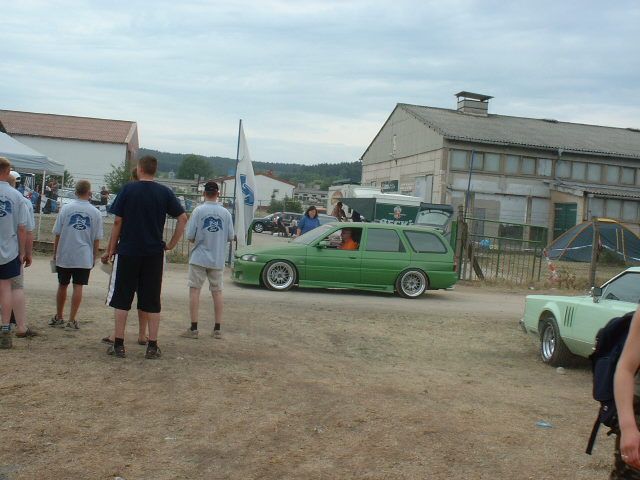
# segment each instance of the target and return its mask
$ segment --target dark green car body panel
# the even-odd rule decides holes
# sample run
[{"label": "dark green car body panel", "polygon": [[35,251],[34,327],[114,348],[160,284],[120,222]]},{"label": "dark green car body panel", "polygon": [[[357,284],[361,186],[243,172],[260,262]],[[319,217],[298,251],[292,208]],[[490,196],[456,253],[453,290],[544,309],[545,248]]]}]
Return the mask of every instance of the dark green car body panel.
[{"label": "dark green car body panel", "polygon": [[[294,265],[297,272],[297,284],[301,287],[326,288],[345,288],[382,291],[391,293],[395,292],[395,284],[401,272],[413,268],[421,270],[426,274],[429,282],[429,289],[444,289],[453,286],[458,280],[454,265],[454,254],[446,239],[436,230],[424,227],[371,223],[340,223],[336,222],[322,227],[324,233],[319,237],[307,243],[290,242],[286,244],[263,247],[249,246],[236,251],[232,279],[238,283],[260,285],[262,272],[267,263],[273,260],[285,260]],[[323,238],[341,230],[343,228],[362,228],[359,250],[342,250],[331,248],[324,248],[319,245]],[[367,248],[369,232],[374,229],[392,230],[397,233],[401,243],[400,251],[372,251]],[[418,253],[405,234],[407,232],[427,233],[437,238],[439,252]],[[255,260],[246,260],[247,256],[255,256]]]}]

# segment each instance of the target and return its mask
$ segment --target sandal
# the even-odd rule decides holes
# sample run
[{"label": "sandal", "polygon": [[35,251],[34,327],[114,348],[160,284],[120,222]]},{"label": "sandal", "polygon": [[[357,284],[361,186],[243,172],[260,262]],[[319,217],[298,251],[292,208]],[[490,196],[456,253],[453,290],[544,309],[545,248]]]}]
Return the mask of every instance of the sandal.
[{"label": "sandal", "polygon": [[15,331],[15,336],[18,338],[25,338],[38,336],[38,334],[36,331],[32,330],[28,327],[27,328],[23,333]]}]

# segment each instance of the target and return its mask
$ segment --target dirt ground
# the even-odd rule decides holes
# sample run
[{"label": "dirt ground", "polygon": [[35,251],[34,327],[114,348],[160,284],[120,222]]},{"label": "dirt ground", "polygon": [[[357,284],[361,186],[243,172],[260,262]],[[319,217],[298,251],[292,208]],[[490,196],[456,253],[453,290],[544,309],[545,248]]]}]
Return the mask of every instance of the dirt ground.
[{"label": "dirt ground", "polygon": [[[30,340],[14,339],[14,350],[1,351],[0,479],[193,479],[606,479],[612,458],[613,439],[601,432],[592,458],[583,453],[598,406],[590,396],[591,378],[587,365],[570,369],[563,375],[539,362],[535,345],[517,326],[526,292],[461,286],[452,291],[433,292],[415,301],[385,295],[342,291],[296,290],[280,293],[226,283],[224,340],[211,339],[212,304],[203,292],[201,339],[183,339],[177,335],[189,325],[185,265],[169,265],[164,277],[163,314],[160,336],[163,358],[157,361],[143,360],[144,348],[135,344],[137,323],[133,317],[128,325],[127,359],[109,357],[100,339],[113,328],[112,313],[103,303],[108,275],[94,269],[81,311],[81,331],[70,332],[45,326],[53,310],[56,282],[45,257],[39,257],[27,272],[28,314],[42,336]],[[552,424],[552,429],[535,426],[540,419]]]}]

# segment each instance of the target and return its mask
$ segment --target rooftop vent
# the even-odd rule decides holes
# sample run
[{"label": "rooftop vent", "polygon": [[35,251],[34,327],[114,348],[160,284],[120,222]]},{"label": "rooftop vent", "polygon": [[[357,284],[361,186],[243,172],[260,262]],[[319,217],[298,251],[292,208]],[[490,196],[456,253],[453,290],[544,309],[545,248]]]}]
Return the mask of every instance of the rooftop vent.
[{"label": "rooftop vent", "polygon": [[488,116],[488,100],[494,97],[475,93],[462,91],[454,95],[457,97],[457,111],[462,113],[481,116]]}]

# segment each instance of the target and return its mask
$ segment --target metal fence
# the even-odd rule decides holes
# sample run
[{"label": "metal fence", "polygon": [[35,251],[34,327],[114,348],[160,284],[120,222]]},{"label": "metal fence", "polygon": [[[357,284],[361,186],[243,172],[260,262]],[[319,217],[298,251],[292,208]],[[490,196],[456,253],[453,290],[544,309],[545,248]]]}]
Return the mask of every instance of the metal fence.
[{"label": "metal fence", "polygon": [[503,280],[517,284],[522,284],[533,281],[540,281],[543,263],[543,254],[547,238],[547,228],[533,225],[504,222],[468,217],[461,222],[458,229],[458,244],[457,251],[460,278],[466,280]]}]

